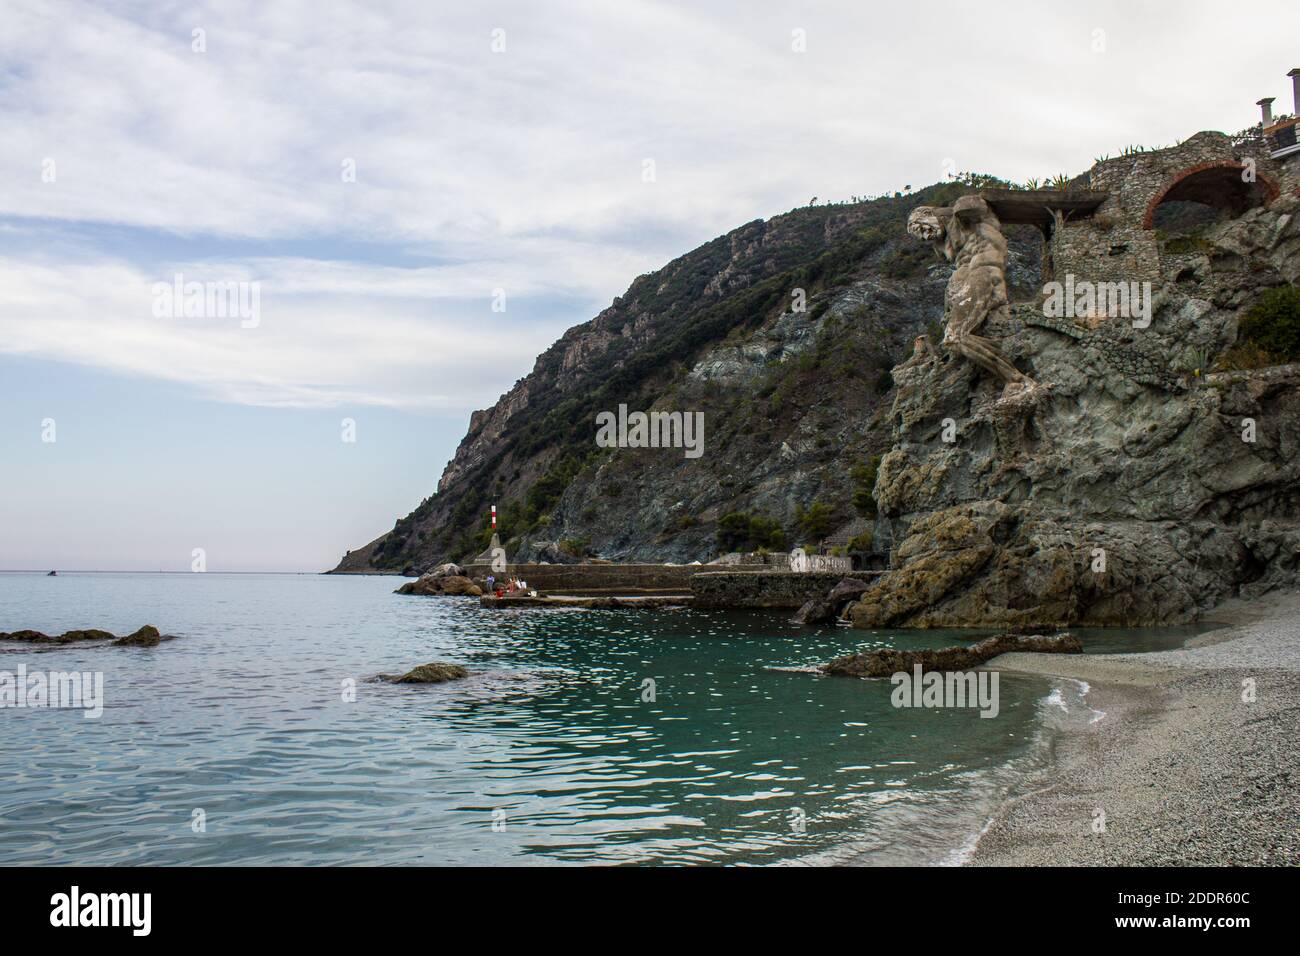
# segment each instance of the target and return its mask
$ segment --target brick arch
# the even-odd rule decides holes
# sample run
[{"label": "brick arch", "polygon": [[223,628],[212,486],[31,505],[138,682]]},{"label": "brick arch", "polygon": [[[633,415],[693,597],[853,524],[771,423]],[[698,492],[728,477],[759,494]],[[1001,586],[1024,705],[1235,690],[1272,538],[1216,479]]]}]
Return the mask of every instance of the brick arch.
[{"label": "brick arch", "polygon": [[1280,195],[1280,187],[1270,176],[1257,172],[1255,183],[1244,183],[1239,174],[1248,167],[1243,163],[1227,160],[1206,162],[1183,169],[1169,178],[1148,204],[1142,222],[1142,229],[1151,229],[1155,212],[1163,202],[1184,199],[1199,201],[1218,208],[1242,207],[1235,210],[1237,215],[1254,206],[1269,204]]}]

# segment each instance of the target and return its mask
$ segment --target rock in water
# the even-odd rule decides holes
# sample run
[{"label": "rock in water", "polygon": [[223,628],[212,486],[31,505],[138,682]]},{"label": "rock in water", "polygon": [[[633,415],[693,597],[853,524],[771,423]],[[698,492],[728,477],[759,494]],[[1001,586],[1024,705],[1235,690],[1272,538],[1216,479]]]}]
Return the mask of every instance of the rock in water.
[{"label": "rock in water", "polygon": [[120,638],[108,631],[97,629],[82,629],[68,631],[56,636],[47,635],[41,632],[32,630],[22,630],[14,632],[0,632],[0,640],[7,640],[38,644],[66,644],[95,641],[106,641],[115,646],[155,646],[163,641],[175,639],[173,635],[161,635],[157,629],[150,625],[145,625],[134,633]]},{"label": "rock in water", "polygon": [[866,582],[853,578],[845,578],[832,588],[826,597],[808,600],[791,619],[791,623],[810,625],[834,623],[839,617],[845,606],[862,595],[870,586]]},{"label": "rock in water", "polygon": [[924,671],[950,671],[971,669],[1000,654],[1014,652],[1063,653],[1082,653],[1082,642],[1072,634],[1046,635],[1021,635],[1005,634],[985,639],[967,647],[955,646],[934,650],[907,651],[888,648],[842,656],[825,665],[824,672],[830,675],[860,677],[886,677],[899,672],[911,672],[918,662]]},{"label": "rock in water", "polygon": [[0,640],[8,640],[42,644],[66,644],[84,641],[107,640],[114,640],[116,636],[107,631],[95,629],[84,629],[82,630],[72,630],[59,635],[47,635],[41,632],[32,630],[24,630],[8,633],[0,632]]},{"label": "rock in water", "polygon": [[[435,571],[427,574],[415,581],[405,583],[393,592],[398,594],[426,596],[441,596],[445,595],[456,596],[466,595],[471,596],[481,596],[483,592],[472,580],[461,575],[440,575]],[[444,565],[440,567],[457,567],[454,565]]]},{"label": "rock in water", "polygon": [[418,666],[401,676],[386,676],[392,683],[439,683],[467,677],[469,672],[463,666],[444,662],[434,662]]},{"label": "rock in water", "polygon": [[442,579],[443,585],[442,593],[450,595],[458,595],[481,596],[483,592],[470,578],[462,576],[452,576]]},{"label": "rock in water", "polygon": [[150,647],[158,645],[164,638],[153,625],[145,625],[132,634],[119,638],[112,643],[116,646],[127,646]]},{"label": "rock in water", "polygon": [[861,579],[853,578],[844,578],[829,593],[828,600],[842,604],[849,601],[857,599],[863,593],[869,589],[870,585]]},{"label": "rock in water", "polygon": [[0,640],[28,642],[31,643],[51,643],[59,641],[57,637],[52,637],[41,632],[27,629],[11,632],[0,632]]}]

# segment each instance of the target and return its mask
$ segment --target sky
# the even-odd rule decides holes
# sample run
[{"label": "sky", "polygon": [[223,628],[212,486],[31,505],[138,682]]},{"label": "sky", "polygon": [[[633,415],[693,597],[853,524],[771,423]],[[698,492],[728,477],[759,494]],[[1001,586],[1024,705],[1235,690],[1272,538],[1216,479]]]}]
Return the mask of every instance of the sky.
[{"label": "sky", "polygon": [[641,274],[741,224],[809,203],[923,187],[955,171],[991,172],[1016,180],[1079,172],[1130,144],[1167,145],[1205,128],[1234,132],[1257,121],[1259,97],[1289,112],[1300,12],[1292,0],[1229,7],[1209,2],[940,3],[804,2],[356,2],[84,3],[5,0],[0,52],[0,569],[191,570],[198,550],[208,571],[319,571],[378,535],[432,492],[474,409],[489,407],[565,329],[590,319]]}]

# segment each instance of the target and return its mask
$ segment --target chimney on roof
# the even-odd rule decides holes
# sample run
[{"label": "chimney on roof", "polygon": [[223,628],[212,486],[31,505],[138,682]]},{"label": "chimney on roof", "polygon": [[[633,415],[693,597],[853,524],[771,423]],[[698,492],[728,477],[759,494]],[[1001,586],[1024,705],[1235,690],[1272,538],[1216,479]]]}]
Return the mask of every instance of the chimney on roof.
[{"label": "chimney on roof", "polygon": [[1262,113],[1262,125],[1265,127],[1271,126],[1273,120],[1272,111],[1272,104],[1276,98],[1273,97],[1267,97],[1257,101],[1257,105],[1261,107]]},{"label": "chimney on roof", "polygon": [[1293,68],[1287,75],[1293,79],[1294,115],[1300,116],[1300,68]]}]

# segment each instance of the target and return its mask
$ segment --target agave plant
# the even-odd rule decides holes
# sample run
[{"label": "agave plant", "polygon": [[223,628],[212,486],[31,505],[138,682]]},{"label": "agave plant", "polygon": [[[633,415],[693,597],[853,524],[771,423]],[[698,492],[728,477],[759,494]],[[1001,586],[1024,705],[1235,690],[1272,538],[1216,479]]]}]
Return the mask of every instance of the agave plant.
[{"label": "agave plant", "polygon": [[1192,372],[1193,377],[1200,381],[1204,381],[1204,376],[1209,372],[1212,361],[1214,355],[1206,348],[1189,348],[1185,354],[1187,364]]}]

